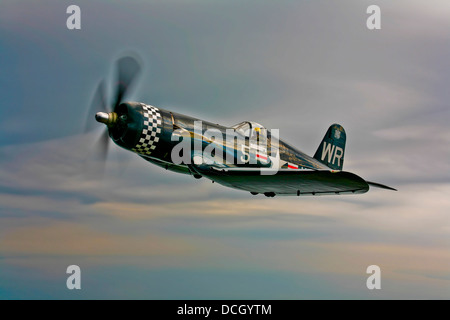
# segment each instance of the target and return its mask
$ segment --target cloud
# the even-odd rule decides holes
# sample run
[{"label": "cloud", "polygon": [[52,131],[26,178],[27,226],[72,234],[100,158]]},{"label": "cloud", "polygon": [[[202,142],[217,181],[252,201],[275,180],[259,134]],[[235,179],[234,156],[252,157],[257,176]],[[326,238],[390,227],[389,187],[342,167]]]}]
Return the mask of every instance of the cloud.
[{"label": "cloud", "polygon": [[[257,298],[448,298],[448,207],[449,181],[448,89],[448,5],[442,0],[425,7],[420,1],[382,2],[382,31],[369,32],[365,27],[365,3],[291,2],[208,3],[201,1],[188,5],[178,1],[159,3],[134,1],[124,6],[117,1],[106,6],[82,1],[82,32],[72,33],[65,29],[65,5],[6,3],[0,14],[0,31],[2,42],[2,113],[0,131],[0,231],[1,297],[75,297],[58,287],[65,283],[65,267],[75,261],[84,267],[86,291],[78,297]],[[121,52],[135,48],[145,61],[144,75],[130,98],[227,125],[250,119],[280,130],[281,138],[311,155],[331,122],[344,125],[348,134],[345,168],[367,179],[397,187],[398,193],[373,188],[363,196],[265,198],[160,169],[132,154],[112,145],[103,180],[95,179],[86,174],[99,132],[80,134],[94,87],[102,77],[113,83],[112,63]],[[367,265],[379,264],[383,271],[382,292],[368,293],[365,287]]]},{"label": "cloud", "polygon": [[130,237],[117,235],[97,230],[85,224],[63,222],[55,223],[49,223],[43,226],[19,227],[2,235],[2,243],[0,249],[4,255],[20,256],[25,255],[37,256],[41,255],[64,256],[95,256],[100,254],[102,256],[119,256],[128,255],[135,256],[168,255],[166,256],[188,254],[193,249],[181,239],[177,241],[174,237],[167,237],[148,235],[142,235],[138,237]]}]

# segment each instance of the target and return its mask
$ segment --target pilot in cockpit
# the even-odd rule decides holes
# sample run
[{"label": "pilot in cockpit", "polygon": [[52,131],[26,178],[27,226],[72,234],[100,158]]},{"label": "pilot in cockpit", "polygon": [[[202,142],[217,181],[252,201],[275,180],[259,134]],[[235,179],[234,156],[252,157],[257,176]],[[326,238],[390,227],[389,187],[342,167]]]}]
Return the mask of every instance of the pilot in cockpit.
[{"label": "pilot in cockpit", "polygon": [[254,138],[257,143],[261,145],[263,145],[267,143],[266,139],[266,135],[264,134],[263,130],[265,130],[264,128],[256,127],[254,129]]}]

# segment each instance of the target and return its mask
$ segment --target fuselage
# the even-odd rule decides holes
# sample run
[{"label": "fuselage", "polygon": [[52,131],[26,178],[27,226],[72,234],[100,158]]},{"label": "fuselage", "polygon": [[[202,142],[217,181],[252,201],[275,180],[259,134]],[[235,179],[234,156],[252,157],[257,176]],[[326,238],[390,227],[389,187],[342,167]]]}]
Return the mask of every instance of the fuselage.
[{"label": "fuselage", "polygon": [[[254,122],[246,121],[232,127],[220,125],[182,114],[140,103],[129,103],[122,104],[119,110],[126,114],[133,121],[122,134],[110,132],[110,136],[119,146],[136,153],[144,159],[165,169],[198,177],[202,176],[198,169],[199,162],[193,167],[194,158],[198,159],[202,156],[211,162],[216,162],[218,166],[226,160],[227,167],[246,168],[262,168],[302,170],[329,170],[330,168],[272,135],[272,131]],[[181,154],[182,161],[174,161],[174,148],[182,142],[186,146],[190,145],[191,155]],[[217,150],[222,150],[221,155],[217,155]]]}]

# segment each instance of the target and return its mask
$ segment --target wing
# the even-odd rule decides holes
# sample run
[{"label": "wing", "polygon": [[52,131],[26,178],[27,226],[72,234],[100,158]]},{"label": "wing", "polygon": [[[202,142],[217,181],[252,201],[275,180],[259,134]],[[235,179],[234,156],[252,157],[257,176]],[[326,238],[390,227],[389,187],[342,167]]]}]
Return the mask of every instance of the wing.
[{"label": "wing", "polygon": [[278,170],[276,173],[269,170],[259,169],[254,170],[238,168],[220,168],[210,167],[206,170],[202,170],[197,167],[201,174],[216,182],[226,186],[255,193],[262,193],[272,195],[317,195],[330,194],[353,193],[366,193],[369,189],[369,185],[364,179],[352,173],[343,171],[336,172],[321,170],[322,171],[298,170]]}]

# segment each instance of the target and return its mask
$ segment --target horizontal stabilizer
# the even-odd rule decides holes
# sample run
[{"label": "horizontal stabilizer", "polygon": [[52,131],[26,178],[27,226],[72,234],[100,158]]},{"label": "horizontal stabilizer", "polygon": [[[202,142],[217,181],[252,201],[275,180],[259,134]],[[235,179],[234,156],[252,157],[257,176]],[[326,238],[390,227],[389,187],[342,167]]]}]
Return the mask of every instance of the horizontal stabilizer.
[{"label": "horizontal stabilizer", "polygon": [[371,186],[380,188],[385,189],[396,191],[397,191],[397,189],[381,184],[373,182],[367,181],[366,180],[367,184],[369,184]]}]

